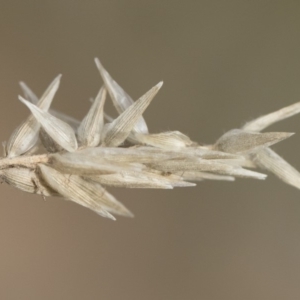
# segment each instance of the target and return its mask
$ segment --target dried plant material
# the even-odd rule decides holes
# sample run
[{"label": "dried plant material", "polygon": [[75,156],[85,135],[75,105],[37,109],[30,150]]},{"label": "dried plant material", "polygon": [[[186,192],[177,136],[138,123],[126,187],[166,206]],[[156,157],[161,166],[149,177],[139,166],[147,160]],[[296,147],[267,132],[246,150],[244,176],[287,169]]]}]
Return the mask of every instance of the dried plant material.
[{"label": "dried plant material", "polygon": [[[127,108],[131,106],[134,102],[132,98],[115,82],[109,74],[104,68],[100,62],[99,58],[95,58],[95,62],[98,69],[103,80],[112,100],[115,107],[119,114],[123,113]],[[136,132],[144,133],[144,134],[148,133],[148,128],[146,123],[143,117],[141,115],[133,127],[133,130]]]},{"label": "dried plant material", "polygon": [[196,160],[188,160],[164,161],[158,164],[152,164],[148,167],[165,172],[175,173],[188,171],[199,172],[207,172],[217,174],[233,176],[238,177],[250,178],[261,179],[265,179],[267,175],[238,167],[226,164],[215,162],[212,160],[205,160],[200,159]]},{"label": "dried plant material", "polygon": [[[51,83],[41,97],[37,102],[37,96],[31,91],[29,87],[27,87],[25,83],[20,83],[22,88],[23,88],[24,93],[30,98],[28,100],[37,105],[41,110],[46,111],[50,108],[51,104],[60,84],[61,74],[59,74]],[[25,85],[27,88],[24,89]]]},{"label": "dried plant material", "polygon": [[40,171],[43,177],[48,184],[61,195],[67,199],[75,202],[94,211],[100,215],[115,220],[115,218],[108,212],[104,208],[99,202],[99,200],[102,200],[102,195],[98,195],[101,197],[95,197],[94,190],[85,180],[78,176],[74,175],[66,175],[44,165],[38,165]]},{"label": "dried plant material", "polygon": [[34,179],[36,175],[34,171],[30,169],[21,167],[15,167],[17,168],[13,168],[2,170],[1,171],[0,176],[2,180],[3,180],[7,183],[15,188],[16,188],[29,193],[36,193],[37,188],[35,184],[34,183]]},{"label": "dried plant material", "polygon": [[69,154],[68,152],[62,155],[66,157],[71,156],[75,159],[79,160],[83,157],[90,160],[92,162],[102,162],[104,158],[107,161],[118,163],[149,163],[158,162],[162,160],[175,159],[186,158],[190,156],[182,152],[168,151],[156,148],[139,146],[140,147],[121,148],[105,147],[87,148],[79,150],[75,153]]},{"label": "dried plant material", "polygon": [[40,99],[37,103],[37,107],[44,111],[48,111],[52,103],[54,97],[60,85],[61,76],[63,75],[59,74],[52,82],[43,94]]},{"label": "dried plant material", "polygon": [[26,83],[21,81],[20,83],[19,81],[19,83],[24,95],[24,98],[28,100],[34,104],[37,104],[39,100],[35,93],[32,91]]},{"label": "dried plant material", "polygon": [[116,119],[111,123],[108,124],[105,130],[105,135],[103,141],[103,146],[110,147],[116,147],[123,143],[130,133],[137,121],[146,109],[153,99],[161,87],[164,82],[160,82],[139,99],[130,106]]},{"label": "dried plant material", "polygon": [[36,143],[38,139],[38,133],[40,126],[33,116],[29,116],[27,120],[14,130],[9,139],[7,143],[6,148],[7,157],[16,157],[25,153],[33,147]]},{"label": "dried plant material", "polygon": [[[26,120],[26,121],[21,124],[12,134],[7,144],[6,148],[7,156],[10,157],[15,157],[21,155],[25,153],[33,147],[36,143],[38,139],[38,133],[40,126],[39,124],[31,114]],[[59,87],[61,75],[58,75],[53,81],[46,90],[41,98],[37,103],[37,106],[44,111],[48,110],[57,91]],[[35,97],[27,89],[26,91],[33,99],[31,100],[36,101]]]},{"label": "dried plant material", "polygon": [[253,151],[262,146],[266,147],[270,146],[287,138],[293,135],[293,133],[276,132],[264,133],[251,132],[239,129],[233,129],[226,133],[220,138],[218,140],[214,146],[214,150],[215,149],[219,151],[223,151],[229,153],[245,153]]},{"label": "dried plant material", "polygon": [[[138,132],[134,130],[134,127],[133,129],[130,133],[127,139],[131,143],[135,145],[141,144],[140,143],[140,142],[136,137],[137,133]],[[111,123],[115,120],[113,118],[106,113],[104,113],[104,117],[107,122]],[[145,134],[143,133],[139,133],[143,135]]]},{"label": "dried plant material", "polygon": [[181,175],[184,180],[193,181],[212,180],[233,181],[235,180],[235,177],[232,176],[220,175],[210,173],[202,172],[197,172],[189,171],[187,172],[180,173],[177,175]]},{"label": "dried plant material", "polygon": [[269,171],[274,174],[282,180],[288,184],[300,189],[300,173],[293,167],[275,152],[271,148],[266,148],[258,151],[251,155],[251,157],[254,163],[261,168]]},{"label": "dried plant material", "polygon": [[13,168],[5,169],[0,171],[0,178],[10,185],[16,188],[29,193],[33,193],[40,194],[44,196],[57,196],[58,194],[53,190],[42,182],[34,170],[28,168],[22,167],[17,167]]},{"label": "dried plant material", "polygon": [[63,121],[68,124],[72,127],[74,131],[78,131],[77,130],[80,125],[80,121],[66,114],[53,109],[49,109],[50,114]]},{"label": "dried plant material", "polygon": [[60,194],[64,197],[73,201],[94,211],[100,215],[114,220],[116,219],[107,211],[117,214],[125,216],[132,216],[132,214],[124,205],[119,202],[110,194],[97,183],[85,180],[79,176],[75,175],[69,175],[63,174],[45,165],[39,165],[40,170],[43,176],[49,185]]},{"label": "dried plant material", "polygon": [[99,92],[92,105],[90,110],[86,116],[81,123],[78,129],[78,139],[81,145],[87,147],[95,147],[99,145],[104,121],[103,113],[103,109],[106,97],[106,90],[103,86]]},{"label": "dried plant material", "polygon": [[44,147],[49,153],[53,153],[65,150],[59,145],[59,144],[54,141],[44,129],[43,127],[42,127],[39,132],[39,137],[41,142]]},{"label": "dried plant material", "polygon": [[[154,134],[148,132],[148,128],[142,115],[162,85],[162,81],[135,102],[130,97],[111,77],[96,58],[96,63],[105,84],[100,90],[89,111],[81,123],[68,115],[50,109],[51,102],[59,86],[60,75],[52,82],[40,100],[24,82],[19,83],[28,101],[20,97],[21,101],[30,109],[31,115],[11,136],[8,143],[4,143],[4,158],[0,158],[0,177],[10,185],[21,190],[46,196],[57,196],[69,199],[96,212],[100,215],[108,218],[115,219],[113,215],[133,216],[131,212],[102,187],[101,185],[126,188],[172,189],[176,187],[193,187],[197,181],[212,180],[234,181],[237,177],[263,180],[267,176],[254,170],[258,168],[270,171],[290,185],[300,188],[300,173],[268,147],[289,137],[293,133],[278,132],[260,133],[260,131],[273,123],[284,119],[300,112],[300,102],[259,118],[248,123],[241,129],[235,129],[226,133],[213,145],[200,145],[190,140],[190,138],[178,131],[165,132]],[[111,118],[103,110],[107,90],[119,114],[116,119]],[[104,124],[103,117],[110,123]],[[44,148],[40,149],[42,143]]]},{"label": "dried plant material", "polygon": [[20,96],[19,95],[19,100],[23,103],[29,108],[33,115],[43,128],[48,135],[59,145],[64,149],[70,152],[77,150],[77,140],[74,132],[71,126],[57,118],[53,116],[47,112],[43,111]]},{"label": "dried plant material", "polygon": [[117,187],[132,188],[143,188],[166,189],[171,189],[174,187],[188,187],[195,186],[195,184],[188,182],[183,181],[182,177],[174,175],[168,175],[164,176],[156,173],[142,170],[144,171],[127,171],[111,174],[92,176],[90,178],[95,181],[99,182],[100,184]]},{"label": "dried plant material", "polygon": [[[80,124],[80,121],[68,115],[51,108],[50,107],[49,111],[51,114],[58,118],[67,123],[76,131]],[[25,82],[21,82],[19,83],[24,94],[24,98],[34,104],[37,104],[38,102],[38,98],[35,93],[31,90]],[[62,77],[61,76],[60,74],[58,78]]]},{"label": "dried plant material", "polygon": [[278,122],[285,119],[295,115],[296,114],[300,113],[300,102],[291,105],[283,108],[279,110],[263,116],[253,120],[245,124],[243,127],[244,130],[255,131],[260,131],[266,128],[276,122]]},{"label": "dried plant material", "polygon": [[169,132],[165,132],[156,134],[147,134],[135,133],[134,135],[137,140],[142,144],[150,145],[151,146],[161,148],[168,150],[175,150],[187,147],[187,146],[191,146],[194,144],[190,139],[190,138],[178,131],[173,131]]},{"label": "dried plant material", "polygon": [[228,153],[220,151],[212,150],[213,148],[212,146],[206,147],[201,146],[197,146],[195,147],[189,147],[182,150],[181,153],[183,153],[187,156],[196,157],[205,159],[209,160],[210,159],[244,159],[243,155]]},{"label": "dried plant material", "polygon": [[[224,164],[228,165],[235,166],[239,167],[244,165],[245,161],[245,159],[243,158],[237,158],[233,159],[216,159],[210,160],[216,163]],[[210,161],[209,159],[208,161]]]},{"label": "dried plant material", "polygon": [[122,172],[121,173],[117,173],[111,174],[101,175],[90,177],[93,180],[103,185],[126,188],[142,188],[165,189],[171,189],[174,187],[168,182],[152,180],[149,180],[149,177],[142,176],[139,174],[141,176],[133,176],[132,173]]},{"label": "dried plant material", "polygon": [[95,161],[93,158],[75,154],[73,155],[58,154],[50,155],[49,162],[54,168],[59,170],[64,173],[75,174],[83,176],[85,175],[106,174],[121,172],[125,170],[131,170],[138,171],[145,167],[137,164],[127,164],[123,163],[115,164],[104,159],[100,157]]}]

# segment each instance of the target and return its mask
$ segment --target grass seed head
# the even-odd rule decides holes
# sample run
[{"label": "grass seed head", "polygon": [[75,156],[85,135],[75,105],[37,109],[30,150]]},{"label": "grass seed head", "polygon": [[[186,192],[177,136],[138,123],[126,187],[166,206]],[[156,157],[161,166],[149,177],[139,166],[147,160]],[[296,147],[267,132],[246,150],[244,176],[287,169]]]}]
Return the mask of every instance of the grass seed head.
[{"label": "grass seed head", "polygon": [[[35,94],[24,82],[20,82],[25,98],[19,96],[20,101],[27,106],[31,114],[13,133],[4,147],[4,157],[0,159],[0,177],[8,184],[23,191],[48,196],[58,196],[74,202],[92,210],[101,216],[115,220],[114,215],[132,217],[133,215],[125,206],[114,198],[104,187],[171,189],[175,187],[193,187],[196,182],[206,180],[218,180],[233,181],[237,178],[265,179],[266,175],[247,168],[260,168],[271,172],[285,182],[300,189],[300,173],[269,147],[274,144],[290,137],[293,133],[277,132],[259,133],[266,127],[300,112],[300,103],[294,104],[249,122],[240,129],[231,130],[220,137],[214,145],[201,146],[179,131],[173,131],[158,133],[150,133],[143,114],[161,87],[162,81],[135,102],[103,67],[99,60],[95,59],[96,65],[103,80],[103,85],[86,115],[81,122],[70,116],[49,108],[60,85],[61,75],[57,76],[49,86],[40,99]],[[119,115],[116,119],[110,117],[103,111],[107,93],[109,95]],[[41,151],[40,145],[44,146]]]}]

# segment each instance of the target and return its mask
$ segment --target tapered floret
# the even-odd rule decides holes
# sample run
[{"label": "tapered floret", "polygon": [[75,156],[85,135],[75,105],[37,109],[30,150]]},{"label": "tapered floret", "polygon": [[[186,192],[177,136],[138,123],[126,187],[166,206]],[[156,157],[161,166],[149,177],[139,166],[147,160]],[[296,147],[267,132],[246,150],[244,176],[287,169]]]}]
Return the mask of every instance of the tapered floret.
[{"label": "tapered floret", "polygon": [[118,118],[111,123],[107,124],[107,125],[104,131],[103,144],[101,145],[109,147],[114,147],[118,146],[124,142],[129,135],[136,123],[142,115],[153,99],[163,84],[163,82],[160,82],[135,102],[128,107],[124,112],[120,114]]},{"label": "tapered floret", "polygon": [[99,92],[92,105],[88,113],[83,120],[80,125],[78,129],[78,140],[82,146],[91,147],[95,147],[99,145],[103,128],[104,122],[104,118],[103,113],[104,105],[106,98],[106,90],[103,86]]},{"label": "tapered floret", "polygon": [[[106,87],[109,93],[114,105],[120,115],[123,112],[130,106],[134,103],[133,99],[129,96],[117,82],[113,80],[113,79],[109,74],[104,68],[100,62],[99,58],[95,58],[95,62],[98,69]],[[144,134],[148,133],[148,128],[146,123],[143,117],[141,116],[137,121],[133,128],[134,131],[137,132],[144,133]]]},{"label": "tapered floret", "polygon": [[43,128],[46,133],[60,146],[64,149],[71,152],[75,151],[77,148],[77,140],[74,131],[70,125],[59,119],[53,116],[49,113],[40,109],[40,108],[29,102],[20,96],[19,95],[19,100],[27,106],[35,118]]},{"label": "tapered floret", "polygon": [[[34,147],[38,139],[39,132],[40,126],[39,122],[35,119],[33,115],[30,115],[12,134],[6,146],[6,152],[8,157],[15,157],[21,155],[25,153],[33,147]],[[58,75],[49,86],[42,96],[39,101],[29,92],[27,91],[32,99],[36,104],[39,109],[46,112],[49,108],[57,91],[59,87],[61,75]]]}]

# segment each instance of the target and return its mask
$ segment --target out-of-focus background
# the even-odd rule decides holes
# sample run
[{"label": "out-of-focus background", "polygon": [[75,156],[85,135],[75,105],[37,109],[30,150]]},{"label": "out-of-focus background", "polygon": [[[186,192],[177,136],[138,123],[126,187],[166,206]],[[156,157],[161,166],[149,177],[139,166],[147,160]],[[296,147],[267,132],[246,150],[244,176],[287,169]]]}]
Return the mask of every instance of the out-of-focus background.
[{"label": "out-of-focus background", "polygon": [[[137,1],[90,0],[86,1],[20,1],[0,2],[0,96],[1,140],[6,141],[14,128],[28,115],[28,110],[16,99],[20,91],[18,82],[23,79],[39,96],[57,74],[63,73],[62,85],[52,106],[81,119],[89,107],[89,98],[95,96],[102,83],[93,60],[96,55],[116,80],[136,99],[160,80],[164,80],[164,86],[144,115],[151,131],[179,130],[199,142],[212,143],[227,130],[238,127],[250,119],[299,101],[300,97],[300,1]],[[71,202],[50,198],[45,201],[39,196],[22,193],[3,184],[1,188],[0,211],[0,299],[110,299],[170,299],[174,300],[223,299],[300,299],[300,191],[286,185],[271,175],[266,181],[240,180],[233,182],[201,182],[197,187],[165,191],[109,189],[136,214],[134,219],[118,218],[117,222],[109,221]],[[270,127],[274,131],[285,131],[299,133],[275,147],[278,152],[300,170],[300,115]],[[115,115],[113,107],[109,104],[106,110]]]}]

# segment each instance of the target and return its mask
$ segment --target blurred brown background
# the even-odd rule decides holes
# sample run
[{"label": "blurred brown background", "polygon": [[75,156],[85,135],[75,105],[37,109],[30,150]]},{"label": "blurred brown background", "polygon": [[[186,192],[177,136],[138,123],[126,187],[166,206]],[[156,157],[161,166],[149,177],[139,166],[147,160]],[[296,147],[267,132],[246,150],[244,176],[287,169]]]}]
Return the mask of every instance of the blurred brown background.
[{"label": "blurred brown background", "polygon": [[[1,140],[6,140],[14,128],[28,115],[28,111],[16,98],[20,92],[18,81],[23,80],[40,95],[58,72],[63,74],[62,84],[53,106],[80,119],[89,107],[89,98],[95,96],[102,82],[92,59],[97,55],[115,79],[136,99],[162,79],[166,84],[144,115],[152,132],[178,129],[198,142],[211,143],[227,130],[238,127],[246,121],[298,101],[300,96],[300,41],[300,1],[203,1],[115,1],[109,0],[69,1],[20,1],[0,1],[0,58]],[[270,175],[266,182],[239,180],[233,183],[219,182],[202,182],[197,187],[167,191],[137,190],[110,190],[136,214],[134,219],[118,218],[117,222],[109,221],[73,203],[51,198],[45,201],[39,196],[22,193],[3,184],[1,188],[0,215],[0,299],[124,299],[167,299],[178,300],[210,299],[300,299],[300,191],[286,185]],[[298,132],[299,134],[275,147],[281,155],[299,169],[300,133],[300,116],[272,126],[272,130]],[[112,106],[108,104],[108,111],[114,113]]]}]

